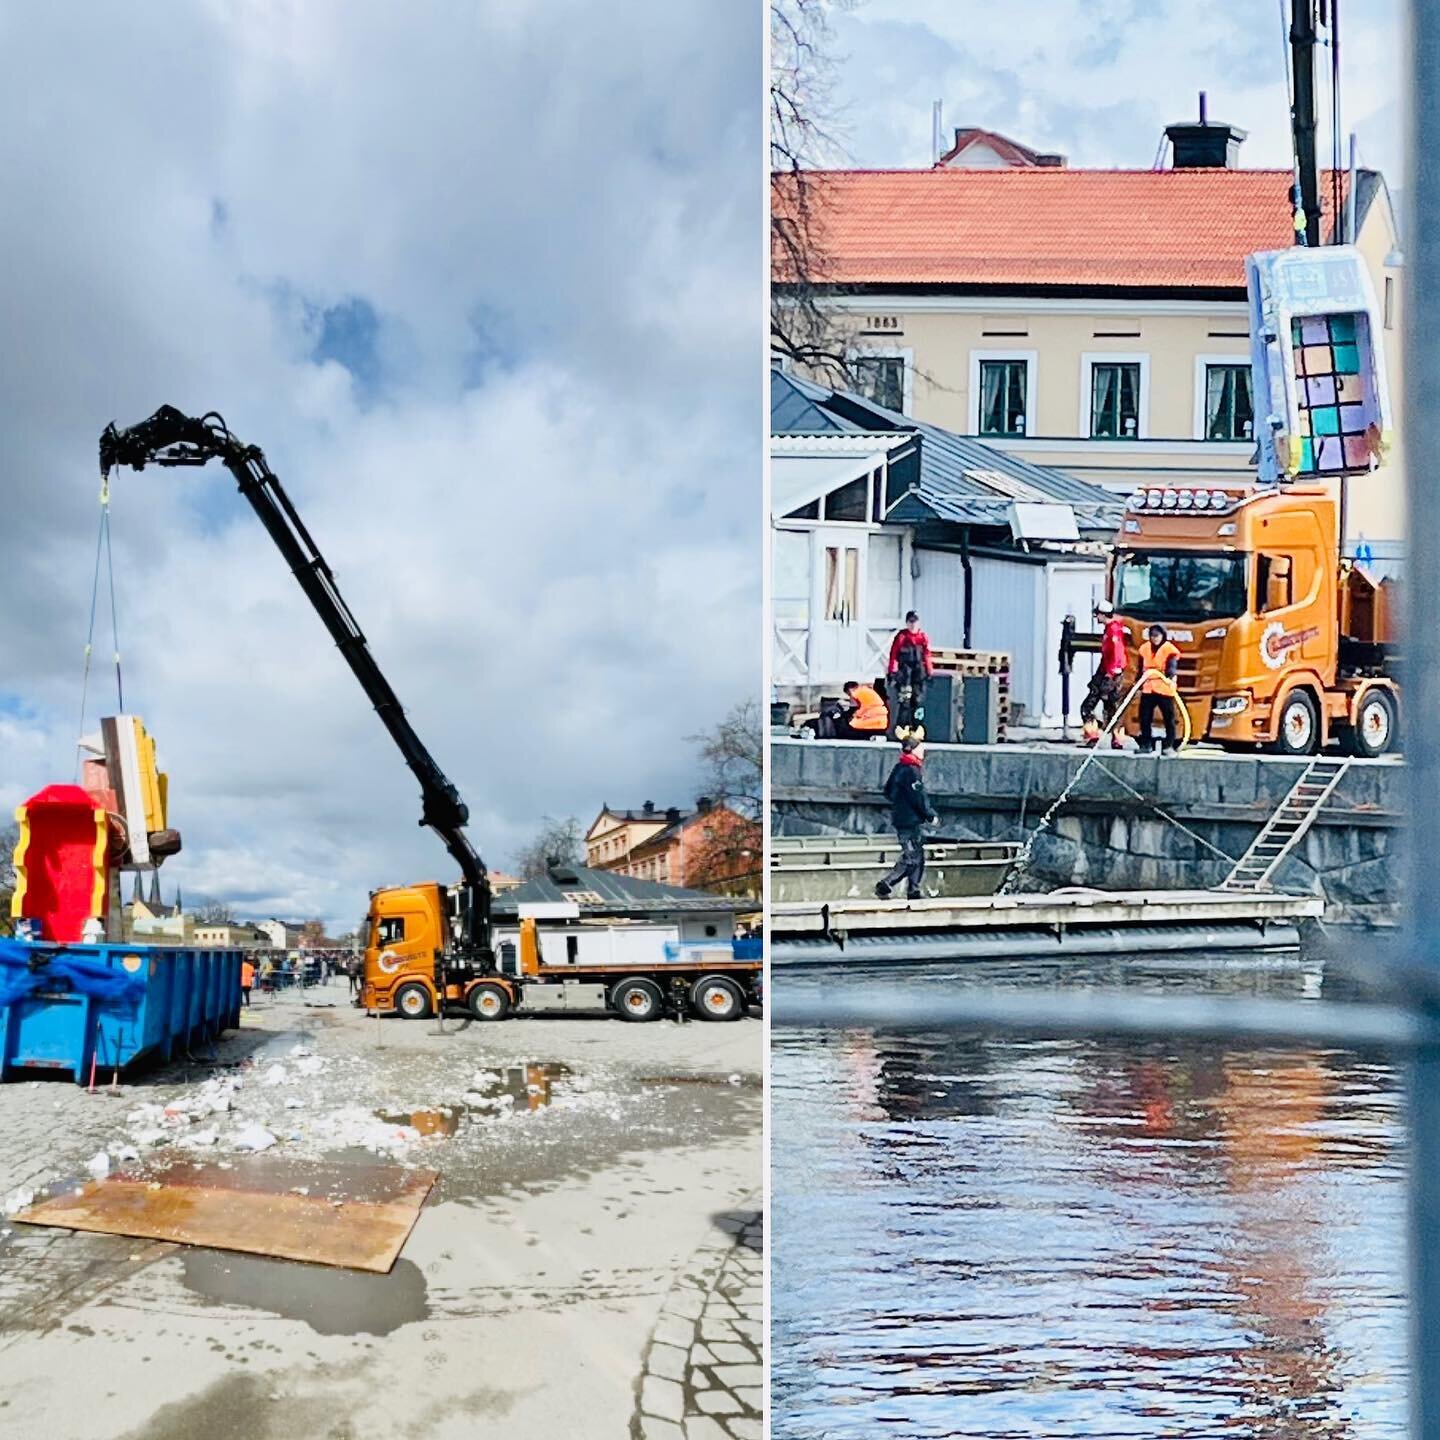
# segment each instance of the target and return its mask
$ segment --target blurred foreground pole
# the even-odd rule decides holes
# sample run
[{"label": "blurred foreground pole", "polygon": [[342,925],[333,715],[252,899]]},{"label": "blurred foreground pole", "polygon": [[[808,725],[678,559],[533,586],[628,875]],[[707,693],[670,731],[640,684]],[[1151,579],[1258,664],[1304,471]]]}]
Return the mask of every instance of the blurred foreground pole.
[{"label": "blurred foreground pole", "polygon": [[[1411,769],[1408,880],[1410,939],[1414,958],[1440,981],[1440,713],[1440,500],[1432,490],[1431,464],[1440,461],[1440,189],[1440,0],[1409,0],[1411,54],[1408,212],[1400,226],[1405,257],[1402,297],[1404,318],[1405,382],[1400,418],[1406,459],[1408,543],[1404,574],[1408,603],[1401,650],[1405,658],[1406,756]],[[1423,1440],[1440,1440],[1440,1048],[1422,1044],[1414,1056],[1410,1094],[1411,1172],[1410,1274],[1413,1432]]]}]

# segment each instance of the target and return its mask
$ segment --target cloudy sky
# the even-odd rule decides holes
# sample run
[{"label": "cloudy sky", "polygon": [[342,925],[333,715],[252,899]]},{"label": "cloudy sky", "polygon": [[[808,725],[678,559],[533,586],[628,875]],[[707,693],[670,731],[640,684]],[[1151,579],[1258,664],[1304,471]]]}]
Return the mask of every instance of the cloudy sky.
[{"label": "cloudy sky", "polygon": [[[163,403],[223,413],[238,436],[261,445],[287,486],[419,731],[469,801],[476,845],[502,868],[546,814],[591,818],[602,802],[688,803],[700,778],[687,737],[760,686],[761,16],[743,5],[676,5],[657,0],[399,6],[372,0],[159,0],[145,5],[0,7],[1,322],[8,358],[0,370],[0,809],[72,773],[97,517],[96,441],[105,422],[134,423]],[[419,828],[416,786],[226,471],[125,471],[114,486],[113,519],[126,702],[157,734],[185,852],[166,867],[166,887],[228,899],[243,913],[358,919],[370,886],[449,874],[440,843]],[[115,708],[108,665],[93,678],[90,720]]]},{"label": "cloudy sky", "polygon": [[[956,126],[975,125],[998,130],[1036,148],[1059,150],[1075,165],[1150,167],[1166,124],[1195,117],[1199,90],[1209,94],[1209,115],[1248,130],[1242,164],[1289,165],[1288,108],[1285,86],[1287,54],[1277,0],[1010,0],[1000,5],[950,0],[856,0],[835,22],[842,138],[851,163],[866,166],[923,166],[930,162],[932,101],[943,100],[947,140]],[[1343,130],[1358,133],[1361,162],[1383,169],[1394,188],[1402,188],[1403,126],[1395,96],[1401,41],[1400,0],[1344,0],[1341,16]]]}]

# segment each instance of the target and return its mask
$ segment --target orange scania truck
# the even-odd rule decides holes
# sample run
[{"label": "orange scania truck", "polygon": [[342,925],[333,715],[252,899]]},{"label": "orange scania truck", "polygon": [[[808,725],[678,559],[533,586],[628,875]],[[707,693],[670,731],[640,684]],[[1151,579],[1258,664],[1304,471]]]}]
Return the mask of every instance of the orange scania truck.
[{"label": "orange scania truck", "polygon": [[[1339,499],[1326,485],[1244,488],[1145,488],[1131,496],[1111,563],[1111,599],[1137,647],[1150,623],[1162,623],[1181,651],[1178,684],[1195,740],[1207,739],[1229,748],[1266,748],[1288,755],[1309,755],[1334,742],[1358,757],[1376,757],[1397,747],[1401,714],[1395,627],[1399,608],[1392,581],[1377,582],[1363,567],[1339,557]],[[1126,723],[1134,734],[1138,723],[1133,706]]]}]

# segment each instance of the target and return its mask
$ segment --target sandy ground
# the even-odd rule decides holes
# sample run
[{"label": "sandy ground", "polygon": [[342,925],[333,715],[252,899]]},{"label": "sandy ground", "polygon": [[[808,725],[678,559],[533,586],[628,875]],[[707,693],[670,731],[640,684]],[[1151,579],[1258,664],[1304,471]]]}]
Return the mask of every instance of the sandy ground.
[{"label": "sandy ground", "polygon": [[[93,1154],[137,1143],[145,1157],[173,1154],[179,1139],[203,1138],[192,1154],[210,1164],[233,1156],[237,1137],[259,1124],[277,1137],[269,1156],[420,1165],[442,1176],[391,1274],[377,1276],[237,1254],[5,1223],[0,1238],[0,1436],[175,1439],[247,1437],[612,1437],[758,1436],[759,1275],[755,1215],[762,1183],[760,1023],[628,1025],[607,1019],[540,1018],[489,1025],[364,1019],[336,986],[255,1007],[214,1058],[166,1070],[108,1096],[57,1082],[0,1086],[0,1192],[74,1183]],[[726,1337],[744,1365],[680,1377],[680,1413],[663,1419],[671,1397],[655,1388],[656,1324],[674,1326],[676,1309]],[[231,1079],[229,1111],[168,1122],[143,1107],[192,1105],[217,1075]],[[452,1134],[417,1135],[409,1121],[444,1108]],[[714,1420],[687,1420],[697,1393]]]}]

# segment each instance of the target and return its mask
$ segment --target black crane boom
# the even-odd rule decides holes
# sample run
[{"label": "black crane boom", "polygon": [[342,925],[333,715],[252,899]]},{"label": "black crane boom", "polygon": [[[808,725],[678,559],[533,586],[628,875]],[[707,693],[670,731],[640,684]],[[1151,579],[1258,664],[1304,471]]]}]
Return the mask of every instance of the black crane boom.
[{"label": "black crane boom", "polygon": [[273,540],[383,722],[421,788],[422,816],[419,823],[435,831],[460,869],[469,899],[461,914],[462,947],[488,960],[490,948],[490,887],[486,867],[464,831],[469,812],[458,791],[419,738],[338,589],[332,572],[259,447],[239,442],[216,412],[195,419],[164,405],[149,418],[123,431],[108,425],[100,440],[100,469],[107,476],[116,466],[202,466],[212,459],[221,459]]}]

